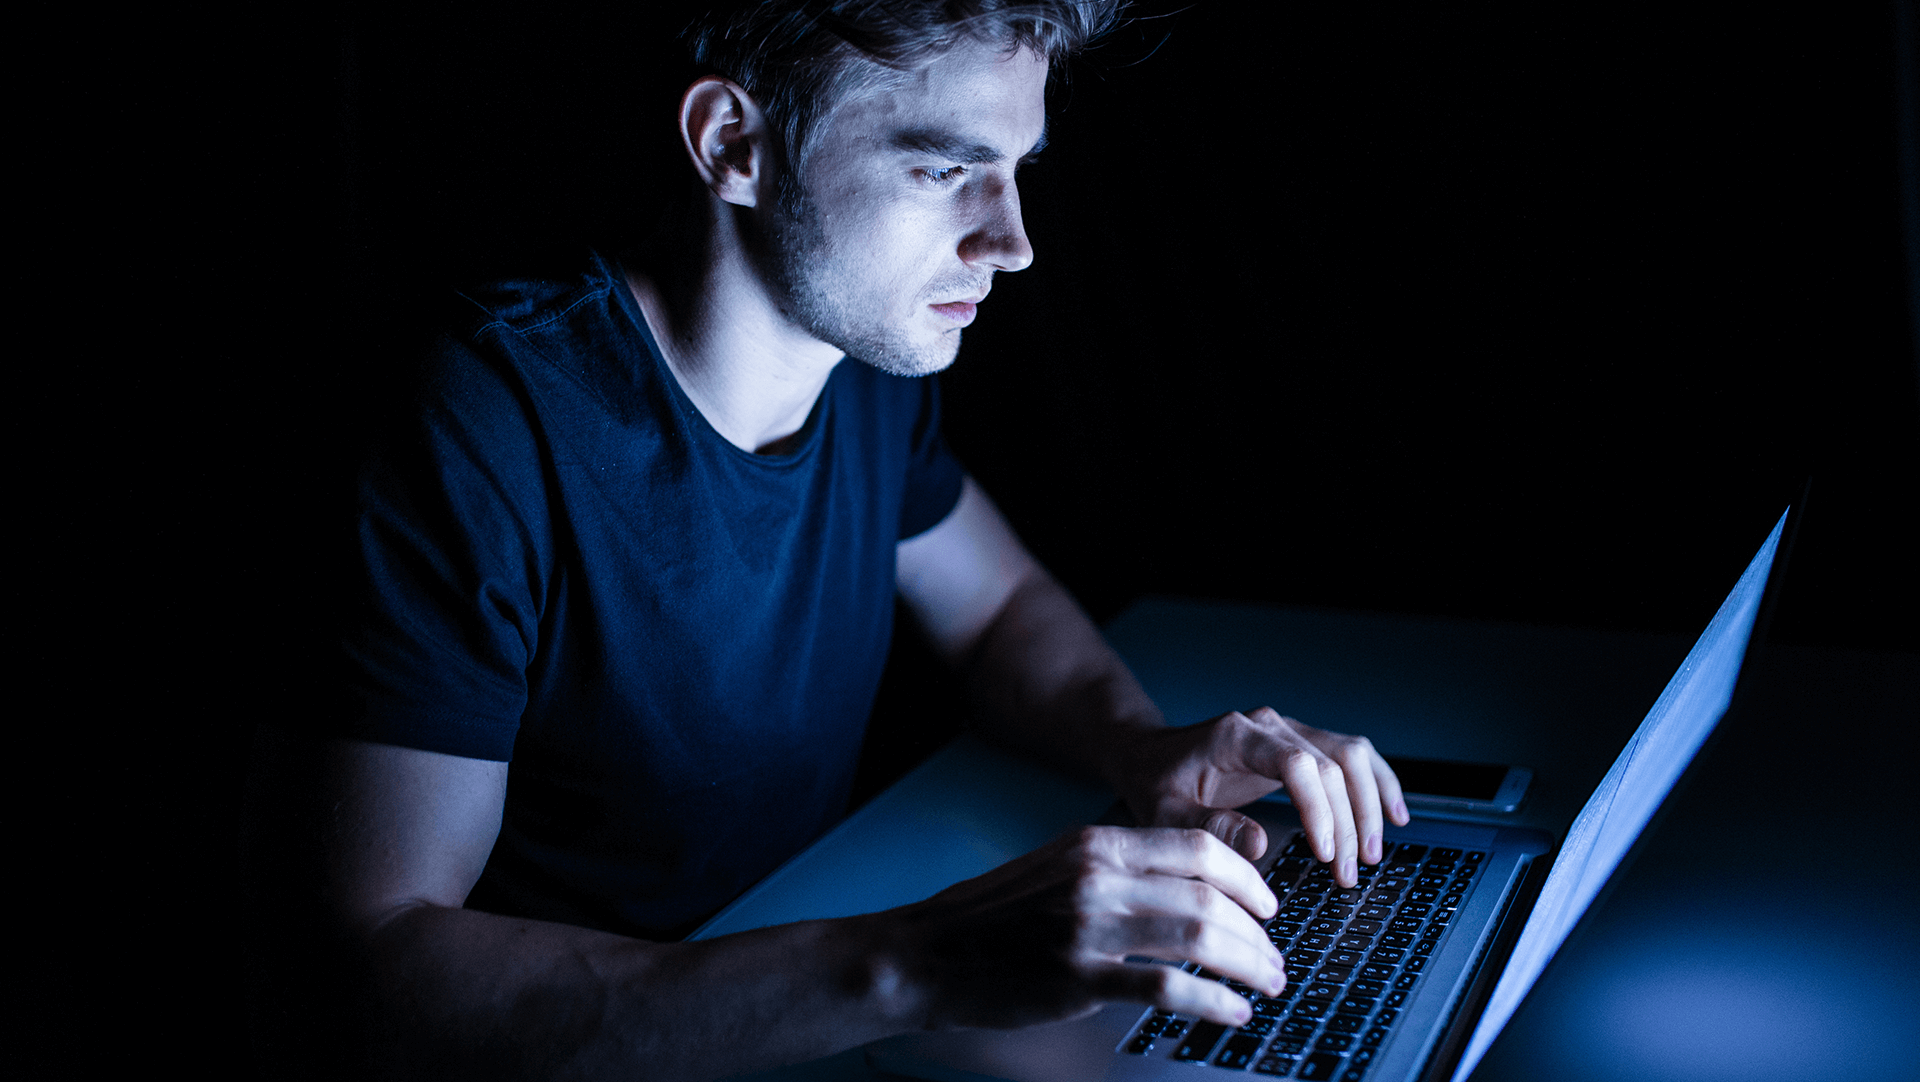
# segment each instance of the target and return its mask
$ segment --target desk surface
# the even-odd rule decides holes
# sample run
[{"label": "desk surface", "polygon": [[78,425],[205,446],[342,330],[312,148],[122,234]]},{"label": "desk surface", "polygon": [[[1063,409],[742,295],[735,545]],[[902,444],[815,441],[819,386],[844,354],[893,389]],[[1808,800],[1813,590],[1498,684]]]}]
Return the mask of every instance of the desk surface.
[{"label": "desk surface", "polygon": [[[1920,875],[1911,861],[1876,859],[1838,890],[1833,876],[1774,855],[1769,843],[1842,862],[1914,820],[1899,792],[1920,697],[1913,656],[1775,649],[1729,721],[1621,881],[1553,966],[1476,1078],[1816,1078],[1830,1066],[1852,1077],[1912,1077],[1904,1034],[1920,1011],[1920,977],[1869,958],[1912,958],[1920,942],[1912,918]],[[1533,794],[1511,821],[1561,833],[1689,648],[1684,638],[1148,598],[1110,624],[1107,635],[1174,722],[1265,704],[1324,728],[1368,734],[1387,753],[1522,764],[1537,770]],[[934,756],[717,916],[701,937],[796,920],[847,915],[905,904],[996,866],[1102,814],[1113,798],[1097,787],[964,738]],[[1790,771],[1839,798],[1762,825],[1752,783]],[[1805,718],[1830,717],[1839,703],[1851,736],[1886,754],[1809,756]],[[757,1082],[877,1079],[857,1051],[752,1077]],[[1704,1035],[1690,1022],[1705,1010],[1721,1024]],[[1705,1002],[1716,989],[1743,1010]]]}]

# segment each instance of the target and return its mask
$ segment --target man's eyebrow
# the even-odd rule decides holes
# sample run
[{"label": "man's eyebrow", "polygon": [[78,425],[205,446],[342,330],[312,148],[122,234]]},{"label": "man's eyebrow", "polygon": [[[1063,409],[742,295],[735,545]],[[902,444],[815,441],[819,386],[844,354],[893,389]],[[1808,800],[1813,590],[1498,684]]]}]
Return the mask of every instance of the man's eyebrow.
[{"label": "man's eyebrow", "polygon": [[[961,165],[988,164],[1005,160],[1007,154],[999,148],[988,144],[973,142],[956,133],[938,129],[919,128],[898,130],[889,137],[889,142],[895,149],[931,155]],[[1042,133],[1031,149],[1020,160],[1021,164],[1033,160],[1048,141],[1044,123]]]}]

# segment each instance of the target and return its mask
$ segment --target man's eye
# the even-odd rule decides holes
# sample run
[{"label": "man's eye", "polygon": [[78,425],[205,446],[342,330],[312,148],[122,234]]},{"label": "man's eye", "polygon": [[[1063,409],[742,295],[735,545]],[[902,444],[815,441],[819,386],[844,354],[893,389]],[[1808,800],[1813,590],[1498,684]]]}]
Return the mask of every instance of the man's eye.
[{"label": "man's eye", "polygon": [[965,166],[950,166],[952,167],[921,169],[921,174],[937,184],[950,184],[958,181],[966,174]]}]

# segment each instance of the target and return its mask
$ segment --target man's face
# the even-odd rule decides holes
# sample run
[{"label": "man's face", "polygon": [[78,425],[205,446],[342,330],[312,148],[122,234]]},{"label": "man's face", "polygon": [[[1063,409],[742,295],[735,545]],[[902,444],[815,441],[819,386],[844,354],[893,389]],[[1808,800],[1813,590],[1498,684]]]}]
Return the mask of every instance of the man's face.
[{"label": "man's face", "polygon": [[994,46],[968,41],[913,75],[905,88],[865,94],[843,103],[826,118],[800,180],[799,199],[781,201],[772,214],[772,275],[783,313],[809,334],[877,368],[900,375],[929,375],[951,364],[978,302],[986,297],[994,271],[1024,269],[1032,260],[1013,176],[1018,165],[1038,149],[1044,133],[1045,60],[1025,50],[1009,55]]}]

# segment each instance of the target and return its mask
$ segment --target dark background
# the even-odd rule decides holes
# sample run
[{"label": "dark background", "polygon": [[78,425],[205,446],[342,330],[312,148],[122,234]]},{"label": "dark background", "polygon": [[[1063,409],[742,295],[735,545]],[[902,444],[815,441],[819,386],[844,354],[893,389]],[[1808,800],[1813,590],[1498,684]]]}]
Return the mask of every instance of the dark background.
[{"label": "dark background", "polygon": [[[1920,396],[1903,230],[1894,5],[1664,10],[1434,4],[1302,10],[1201,1],[1178,11],[1161,4],[1076,67],[1054,92],[1052,146],[1021,182],[1037,264],[998,283],[945,383],[951,442],[1035,549],[1099,619],[1146,592],[1689,634],[1701,626],[1806,472],[1815,491],[1774,636],[1801,645],[1913,650]],[[652,11],[523,9],[486,3],[406,3],[267,17],[147,15],[23,36],[25,167],[39,198],[22,204],[19,228],[53,243],[14,280],[54,329],[47,346],[22,340],[33,558],[21,588],[39,622],[19,661],[54,688],[59,729],[114,740],[112,756],[62,749],[71,830],[36,833],[29,858],[87,888],[69,909],[126,932],[144,974],[222,973],[234,906],[238,795],[252,726],[310,710],[324,547],[363,421],[421,337],[416,299],[643,227],[665,183],[674,89],[654,57],[675,20]],[[887,725],[906,752],[871,765],[877,785],[954,722],[949,693],[910,658],[888,690]],[[238,1032],[239,996],[213,993],[196,1010],[208,1028]],[[55,982],[66,1002],[94,1003],[78,968]]]}]

